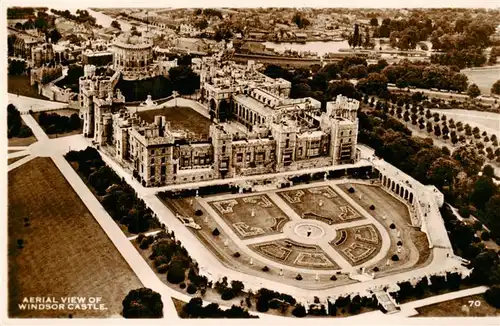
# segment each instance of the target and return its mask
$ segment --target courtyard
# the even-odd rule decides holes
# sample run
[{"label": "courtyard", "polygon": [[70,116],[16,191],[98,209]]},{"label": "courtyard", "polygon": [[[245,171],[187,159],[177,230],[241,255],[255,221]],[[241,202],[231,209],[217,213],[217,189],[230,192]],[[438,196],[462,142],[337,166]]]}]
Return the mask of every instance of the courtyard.
[{"label": "courtyard", "polygon": [[201,138],[205,139],[208,138],[209,129],[211,122],[210,120],[189,107],[180,107],[177,106],[173,107],[165,107],[158,109],[140,111],[136,113],[141,119],[149,123],[154,122],[154,116],[165,116],[168,123],[170,123],[171,130],[184,130],[189,133],[193,133],[196,138]]},{"label": "courtyard", "polygon": [[201,242],[220,260],[228,267],[243,266],[237,269],[262,276],[261,267],[268,278],[272,276],[282,281],[288,276],[287,283],[308,288],[326,288],[348,284],[350,274],[363,272],[378,277],[422,266],[430,261],[431,256],[425,234],[410,225],[410,211],[406,205],[388,193],[379,186],[353,180],[333,180],[295,186],[287,189],[271,189],[263,192],[248,194],[222,194],[205,197],[175,198],[160,197],[171,211],[193,219],[200,226],[201,230],[190,229]]}]

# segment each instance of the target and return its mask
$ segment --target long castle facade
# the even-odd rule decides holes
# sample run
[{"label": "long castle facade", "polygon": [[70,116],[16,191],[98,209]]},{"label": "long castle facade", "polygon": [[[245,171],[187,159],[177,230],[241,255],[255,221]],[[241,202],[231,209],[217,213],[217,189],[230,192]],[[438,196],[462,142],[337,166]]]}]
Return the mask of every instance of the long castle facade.
[{"label": "long castle facade", "polygon": [[360,158],[356,149],[358,126],[357,111],[359,107],[359,101],[341,96],[326,104],[326,110],[322,110],[320,102],[312,98],[292,99],[288,97],[292,85],[284,79],[272,79],[258,72],[252,64],[239,65],[210,58],[195,62],[200,73],[202,99],[213,121],[207,139],[190,139],[189,133],[171,128],[167,116],[156,116],[153,123],[146,123],[125,106],[125,99],[115,87],[116,83],[115,76],[96,76],[93,67],[86,67],[85,74],[80,80],[80,93],[81,115],[84,120],[84,134],[100,146],[106,146],[118,161],[132,170],[135,177],[145,186],[159,186],[286,171],[353,163]]}]

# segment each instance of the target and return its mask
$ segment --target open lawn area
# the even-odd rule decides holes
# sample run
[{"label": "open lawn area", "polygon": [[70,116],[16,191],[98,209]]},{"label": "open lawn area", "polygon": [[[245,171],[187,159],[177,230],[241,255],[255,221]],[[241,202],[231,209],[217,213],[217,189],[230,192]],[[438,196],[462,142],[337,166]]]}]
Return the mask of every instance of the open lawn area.
[{"label": "open lawn area", "polygon": [[[75,318],[98,317],[119,317],[122,309],[122,300],[130,290],[142,287],[142,284],[50,158],[36,158],[8,173],[8,267],[9,316],[28,318],[68,318],[70,313]],[[54,297],[61,302],[61,297],[99,297],[108,310],[21,310],[18,305],[25,297]]]},{"label": "open lawn area", "polygon": [[[491,317],[500,316],[500,309],[497,309],[489,305],[484,299],[482,294],[469,296],[455,299],[415,309],[420,313],[413,317]],[[464,305],[469,308],[461,309]],[[473,301],[472,307],[470,301]],[[468,309],[469,313],[466,313]]]},{"label": "open lawn area", "polygon": [[170,124],[172,130],[180,130],[194,133],[199,137],[208,138],[209,128],[211,121],[191,108],[187,107],[166,107],[164,108],[151,110],[141,111],[137,113],[140,118],[150,123],[154,121],[154,116],[164,115]]},{"label": "open lawn area", "polygon": [[8,165],[15,163],[15,162],[24,158],[29,155],[27,153],[26,155],[13,158],[8,158]]},{"label": "open lawn area", "polygon": [[8,76],[8,92],[13,94],[41,99],[43,100],[47,100],[47,98],[39,94],[36,87],[30,85],[30,77],[27,75],[19,75],[17,76]]},{"label": "open lawn area", "polygon": [[24,138],[17,137],[13,137],[8,139],[8,146],[28,146],[36,142],[37,140],[35,136],[32,136]]}]

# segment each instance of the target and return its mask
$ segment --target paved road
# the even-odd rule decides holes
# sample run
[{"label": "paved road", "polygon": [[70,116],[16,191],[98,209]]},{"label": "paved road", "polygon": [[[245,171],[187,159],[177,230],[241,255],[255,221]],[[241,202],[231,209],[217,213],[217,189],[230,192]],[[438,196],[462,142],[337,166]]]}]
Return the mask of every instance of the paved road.
[{"label": "paved road", "polygon": [[65,108],[69,105],[64,103],[38,99],[24,96],[18,96],[14,94],[8,93],[8,103],[15,105],[18,110],[22,113],[27,113],[30,109],[34,111],[43,110],[51,110]]}]

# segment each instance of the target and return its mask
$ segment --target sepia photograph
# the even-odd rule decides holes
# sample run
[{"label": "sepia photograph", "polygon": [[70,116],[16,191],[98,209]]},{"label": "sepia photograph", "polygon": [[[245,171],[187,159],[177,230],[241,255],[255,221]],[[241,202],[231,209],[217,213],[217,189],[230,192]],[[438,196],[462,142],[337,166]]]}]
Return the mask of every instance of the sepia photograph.
[{"label": "sepia photograph", "polygon": [[239,4],[210,2],[184,3],[93,1],[73,3],[58,1],[8,1],[2,5],[4,69],[3,96],[6,159],[3,190],[1,325],[123,324],[131,318],[139,325],[214,324],[214,320],[234,318],[232,324],[275,324],[337,323],[367,325],[392,323],[498,325],[500,318],[500,6],[498,2],[457,3],[441,1],[323,4],[274,1]]}]

